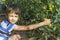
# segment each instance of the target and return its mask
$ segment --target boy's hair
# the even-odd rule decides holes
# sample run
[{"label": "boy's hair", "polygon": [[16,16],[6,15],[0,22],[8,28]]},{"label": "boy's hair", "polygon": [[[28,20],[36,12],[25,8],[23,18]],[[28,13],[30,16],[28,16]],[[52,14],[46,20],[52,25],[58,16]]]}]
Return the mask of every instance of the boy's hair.
[{"label": "boy's hair", "polygon": [[15,14],[20,15],[21,12],[17,6],[18,5],[13,5],[15,4],[11,5],[10,5],[6,7],[6,11],[7,15],[11,12],[15,12]]}]

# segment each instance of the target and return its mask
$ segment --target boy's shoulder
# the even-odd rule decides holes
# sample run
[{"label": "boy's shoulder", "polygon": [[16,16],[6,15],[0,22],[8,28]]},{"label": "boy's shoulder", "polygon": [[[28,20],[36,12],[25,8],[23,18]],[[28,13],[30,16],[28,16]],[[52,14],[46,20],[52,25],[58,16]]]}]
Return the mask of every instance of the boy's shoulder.
[{"label": "boy's shoulder", "polygon": [[10,23],[6,18],[5,20],[3,20],[0,24],[1,28],[5,29],[3,30],[8,30],[9,32],[13,30],[15,26],[18,26],[15,24]]},{"label": "boy's shoulder", "polygon": [[18,26],[15,24],[10,23],[7,19],[4,19],[0,24],[4,26],[10,26],[8,25]]}]

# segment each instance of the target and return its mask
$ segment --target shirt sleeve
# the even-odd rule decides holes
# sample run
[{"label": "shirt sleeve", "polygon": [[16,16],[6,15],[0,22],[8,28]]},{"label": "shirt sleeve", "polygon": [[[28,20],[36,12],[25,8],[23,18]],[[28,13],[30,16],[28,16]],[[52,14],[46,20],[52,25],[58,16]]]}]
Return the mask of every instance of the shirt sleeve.
[{"label": "shirt sleeve", "polygon": [[10,30],[9,28],[9,32],[11,32],[14,28],[15,27],[18,25],[14,24]]}]

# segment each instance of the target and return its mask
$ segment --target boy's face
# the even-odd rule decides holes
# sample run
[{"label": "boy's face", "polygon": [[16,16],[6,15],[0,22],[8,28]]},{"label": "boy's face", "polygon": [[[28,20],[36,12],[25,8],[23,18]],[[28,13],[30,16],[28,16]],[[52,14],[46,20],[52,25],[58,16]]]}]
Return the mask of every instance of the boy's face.
[{"label": "boy's face", "polygon": [[8,18],[9,22],[14,24],[18,21],[19,15],[14,13],[13,11],[13,13],[9,13],[8,16]]}]

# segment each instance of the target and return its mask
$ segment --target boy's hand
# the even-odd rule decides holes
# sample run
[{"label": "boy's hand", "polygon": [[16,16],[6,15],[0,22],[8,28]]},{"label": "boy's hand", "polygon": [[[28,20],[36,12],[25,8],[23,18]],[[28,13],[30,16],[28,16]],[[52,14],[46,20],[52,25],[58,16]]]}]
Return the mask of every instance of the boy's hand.
[{"label": "boy's hand", "polygon": [[51,21],[50,19],[44,19],[43,23],[45,24],[43,25],[48,25],[52,22]]}]

